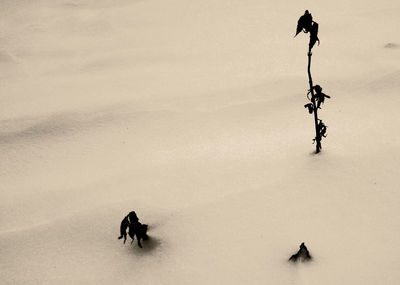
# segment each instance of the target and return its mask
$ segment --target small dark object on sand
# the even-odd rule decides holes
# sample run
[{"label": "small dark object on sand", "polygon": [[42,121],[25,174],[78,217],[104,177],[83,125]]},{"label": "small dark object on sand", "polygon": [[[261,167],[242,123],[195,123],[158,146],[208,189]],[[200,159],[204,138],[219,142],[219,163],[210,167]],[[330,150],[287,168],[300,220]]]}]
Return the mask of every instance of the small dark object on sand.
[{"label": "small dark object on sand", "polygon": [[298,252],[290,257],[289,261],[296,262],[299,260],[304,262],[305,261],[310,261],[312,258],[307,248],[304,244],[304,241],[300,246],[300,248]]},{"label": "small dark object on sand", "polygon": [[127,236],[127,228],[131,225],[139,222],[139,220],[135,212],[133,211],[132,211],[122,220],[120,228],[120,233],[121,235],[117,238],[120,239],[124,238],[124,244],[125,244]]},{"label": "small dark object on sand", "polygon": [[149,238],[147,234],[148,225],[138,222],[134,224],[132,224],[130,225],[128,233],[132,240],[131,243],[132,244],[134,240],[134,239],[135,234],[137,239],[138,245],[141,249],[142,248],[141,239],[144,240],[148,240]]},{"label": "small dark object on sand", "polygon": [[135,212],[133,211],[132,211],[122,220],[120,228],[120,233],[121,235],[117,238],[120,239],[124,238],[124,244],[125,244],[127,236],[127,230],[129,226],[129,229],[128,233],[132,240],[131,245],[132,243],[135,235],[136,235],[139,247],[143,248],[142,247],[140,240],[148,240],[149,237],[148,237],[147,233],[148,225],[140,223],[138,218]]}]

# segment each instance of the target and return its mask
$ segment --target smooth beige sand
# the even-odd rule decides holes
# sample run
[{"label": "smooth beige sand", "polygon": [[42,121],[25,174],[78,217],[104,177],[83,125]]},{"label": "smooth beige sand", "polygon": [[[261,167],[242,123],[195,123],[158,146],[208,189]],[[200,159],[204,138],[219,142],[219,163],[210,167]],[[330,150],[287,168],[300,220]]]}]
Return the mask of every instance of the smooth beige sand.
[{"label": "smooth beige sand", "polygon": [[[400,226],[399,214],[400,136],[398,132],[400,99],[400,1],[296,1],[162,0],[24,1],[4,0],[0,7],[0,284],[325,284],[399,284]],[[298,17],[308,8],[320,26],[321,45],[313,48],[312,77],[331,97],[319,114],[329,128],[321,155],[313,155],[313,119],[303,107],[308,86],[306,70],[308,35],[302,34],[293,39]],[[142,249],[117,241],[120,220],[131,210],[135,210],[142,222],[149,224],[150,241]],[[291,265],[286,261],[298,248],[305,241],[315,260],[308,264]]]}]

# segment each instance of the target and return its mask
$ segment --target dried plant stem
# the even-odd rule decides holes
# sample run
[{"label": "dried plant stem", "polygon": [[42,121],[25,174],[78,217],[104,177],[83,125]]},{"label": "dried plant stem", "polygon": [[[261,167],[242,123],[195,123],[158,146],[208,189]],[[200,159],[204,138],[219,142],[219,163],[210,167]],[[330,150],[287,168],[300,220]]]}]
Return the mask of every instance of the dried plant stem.
[{"label": "dried plant stem", "polygon": [[317,106],[315,101],[313,85],[311,73],[311,58],[312,54],[311,51],[311,47],[309,47],[308,56],[308,73],[309,83],[311,95],[311,100],[313,105],[314,111],[314,118],[315,124],[316,138],[315,136],[316,144],[316,153],[319,153],[321,149],[321,138],[320,133],[318,129],[318,121]]}]

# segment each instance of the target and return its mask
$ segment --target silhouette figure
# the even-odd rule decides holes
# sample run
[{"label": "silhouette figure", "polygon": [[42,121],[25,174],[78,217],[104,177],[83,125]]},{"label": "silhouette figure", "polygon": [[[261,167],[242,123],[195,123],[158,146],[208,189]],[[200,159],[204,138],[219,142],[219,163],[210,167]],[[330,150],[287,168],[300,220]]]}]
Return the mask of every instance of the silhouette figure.
[{"label": "silhouette figure", "polygon": [[124,236],[124,244],[125,244],[127,237],[127,233],[126,231],[129,225],[129,220],[127,215],[122,221],[121,223],[120,230],[120,234],[121,234],[118,238],[118,239],[122,239]]},{"label": "silhouette figure", "polygon": [[132,238],[132,240],[131,245],[132,243],[135,235],[136,235],[138,242],[139,247],[143,248],[142,247],[140,240],[147,240],[148,238],[147,233],[148,225],[142,224],[140,223],[138,218],[135,212],[133,211],[132,211],[122,220],[120,228],[120,233],[121,235],[117,238],[120,239],[124,238],[124,244],[125,244],[127,236],[127,228],[129,227],[128,235]]},{"label": "silhouette figure", "polygon": [[310,44],[309,42],[310,49],[310,51],[315,44],[318,40],[318,46],[320,42],[318,36],[318,23],[314,22],[313,23],[310,30]]},{"label": "silhouette figure", "polygon": [[318,85],[316,85],[312,87],[315,91],[315,95],[314,96],[317,102],[317,108],[321,110],[320,105],[325,102],[325,98],[331,98],[331,97],[323,93],[322,92],[322,88]]},{"label": "silhouette figure", "polygon": [[[321,144],[321,134],[325,137],[326,130],[326,126],[322,125],[318,127],[318,109],[320,109],[321,104],[324,103],[325,98],[330,98],[327,94],[322,93],[322,89],[319,85],[313,86],[313,82],[311,74],[311,61],[312,53],[311,51],[317,41],[320,45],[320,41],[318,37],[318,32],[319,26],[317,22],[313,21],[313,18],[310,12],[307,9],[304,14],[299,19],[297,25],[295,37],[302,31],[305,33],[310,33],[309,47],[307,55],[308,57],[308,64],[307,69],[309,85],[310,88],[307,94],[307,98],[312,102],[303,106],[307,108],[309,113],[314,115],[315,134],[315,138],[313,139],[313,143],[317,142],[316,143],[316,153],[319,153],[322,147]],[[308,96],[311,92],[311,98]]]},{"label": "silhouette figure", "polygon": [[130,224],[135,223],[137,223],[139,220],[135,212],[133,211],[132,211],[128,214],[127,218],[128,216],[129,222]]},{"label": "silhouette figure", "polygon": [[289,261],[296,262],[299,260],[304,262],[305,261],[310,261],[312,258],[307,248],[304,244],[304,243],[305,242],[301,243],[299,251],[295,254],[290,257],[289,260]]},{"label": "silhouette figure", "polygon": [[117,238],[120,239],[124,238],[124,244],[125,244],[127,236],[127,228],[133,223],[137,223],[139,220],[135,212],[133,211],[132,211],[122,220],[120,228],[120,236]]},{"label": "silhouette figure", "polygon": [[319,133],[321,137],[326,137],[327,126],[321,121],[323,120],[319,120],[318,127]]},{"label": "silhouette figure", "polygon": [[[318,121],[317,127],[317,131],[319,135],[319,139],[323,138],[322,137],[326,138],[327,136],[326,132],[327,130],[327,126],[322,122],[323,121],[318,119],[319,123]],[[317,137],[313,139],[313,145],[316,140],[318,143],[318,141]]]},{"label": "silhouette figure", "polygon": [[129,235],[131,238],[132,239],[131,244],[132,244],[134,240],[134,237],[136,234],[138,245],[141,249],[142,248],[141,239],[146,240],[148,240],[147,229],[148,229],[148,225],[144,224],[139,223],[141,222],[137,222],[135,223],[130,225],[129,230]]},{"label": "silhouette figure", "polygon": [[314,109],[313,106],[313,104],[311,103],[307,103],[309,104],[305,104],[304,107],[307,108],[308,108],[309,115],[310,114],[312,114]]},{"label": "silhouette figure", "polygon": [[306,33],[310,32],[310,43],[309,41],[310,54],[312,48],[318,40],[318,44],[319,46],[318,29],[318,23],[314,21],[313,22],[312,16],[307,9],[304,14],[299,18],[296,31],[295,38],[302,30],[305,34]]},{"label": "silhouette figure", "polygon": [[295,37],[303,30],[307,34],[310,30],[313,22],[312,17],[308,10],[306,10],[304,15],[301,16],[298,21]]}]

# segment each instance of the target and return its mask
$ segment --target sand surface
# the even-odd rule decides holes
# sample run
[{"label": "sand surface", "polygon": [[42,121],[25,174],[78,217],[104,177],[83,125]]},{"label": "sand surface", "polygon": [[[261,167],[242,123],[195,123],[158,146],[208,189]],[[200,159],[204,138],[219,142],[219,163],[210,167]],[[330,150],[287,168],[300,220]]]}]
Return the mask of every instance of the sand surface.
[{"label": "sand surface", "polygon": [[[0,6],[0,282],[4,284],[327,284],[398,284],[400,276],[400,188],[400,136],[398,132],[400,121],[400,1],[337,1],[133,0],[55,0],[27,1],[2,0]],[[308,35],[302,34],[293,39],[298,18],[308,8],[318,23],[321,44],[313,49],[312,66],[313,79],[330,97],[319,114],[329,128],[320,155],[313,154],[313,119],[304,108],[308,86],[306,70]],[[120,220],[133,209],[143,223],[149,224],[150,239],[142,249],[118,240]],[[286,261],[304,241],[314,257],[312,263],[292,265]]]}]

